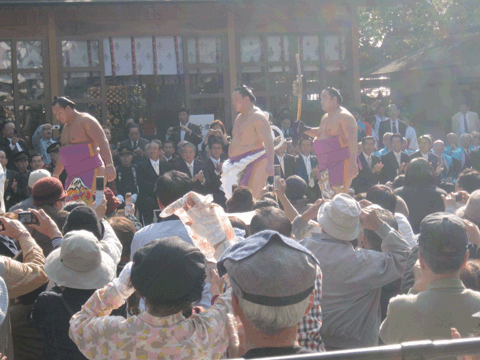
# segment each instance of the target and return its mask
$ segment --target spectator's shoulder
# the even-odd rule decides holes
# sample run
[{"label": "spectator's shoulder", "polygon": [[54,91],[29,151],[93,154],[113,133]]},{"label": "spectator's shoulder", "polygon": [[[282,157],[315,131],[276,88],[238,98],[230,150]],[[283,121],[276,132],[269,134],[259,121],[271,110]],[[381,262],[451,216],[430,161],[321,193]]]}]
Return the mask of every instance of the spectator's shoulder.
[{"label": "spectator's shoulder", "polygon": [[396,310],[406,310],[410,309],[415,306],[416,303],[418,299],[418,295],[408,294],[401,294],[391,298],[388,306],[391,310],[389,311]]}]

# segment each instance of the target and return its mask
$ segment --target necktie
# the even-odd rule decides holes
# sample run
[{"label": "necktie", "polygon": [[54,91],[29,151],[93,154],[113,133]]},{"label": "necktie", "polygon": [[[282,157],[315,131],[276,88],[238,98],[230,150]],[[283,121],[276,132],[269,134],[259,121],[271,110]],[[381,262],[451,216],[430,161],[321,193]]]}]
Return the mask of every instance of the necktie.
[{"label": "necktie", "polygon": [[157,175],[159,175],[159,164],[158,162],[154,162],[154,169]]},{"label": "necktie", "polygon": [[372,160],[370,155],[367,159],[367,162],[370,169],[372,168]]},{"label": "necktie", "polygon": [[285,174],[284,165],[284,157],[280,158],[279,159],[279,163],[281,167],[282,173]]},{"label": "necktie", "polygon": [[469,129],[467,120],[466,115],[465,113],[464,115],[464,127],[465,133],[469,133]]},{"label": "necktie", "polygon": [[190,172],[192,179],[194,176],[193,161],[192,164],[189,165]]},{"label": "necktie", "polygon": [[392,133],[395,134],[397,133],[396,122],[394,121],[392,121]]},{"label": "necktie", "polygon": [[137,147],[137,143],[135,140],[133,143],[133,149],[134,151]]}]

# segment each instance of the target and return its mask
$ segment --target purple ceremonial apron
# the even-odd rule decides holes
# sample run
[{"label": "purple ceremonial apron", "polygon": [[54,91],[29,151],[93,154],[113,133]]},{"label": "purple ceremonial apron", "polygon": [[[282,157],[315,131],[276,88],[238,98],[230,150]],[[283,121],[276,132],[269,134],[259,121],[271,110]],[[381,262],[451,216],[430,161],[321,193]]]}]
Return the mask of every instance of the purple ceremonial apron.
[{"label": "purple ceremonial apron", "polygon": [[[252,162],[242,171],[243,175],[240,181],[239,182],[238,186],[248,186],[255,164],[256,163],[266,158],[267,157],[266,152],[265,154],[259,157],[259,158]],[[248,156],[255,154],[264,150],[263,148],[260,149],[252,151],[239,155],[230,158],[230,162],[233,164]]]},{"label": "purple ceremonial apron", "polygon": [[319,165],[319,180],[320,178],[320,172],[324,171],[328,168],[331,187],[332,186],[336,186],[343,185],[345,181],[346,169],[345,165],[350,156],[350,152],[347,144],[344,144],[337,135],[323,140],[315,140],[313,144]]}]

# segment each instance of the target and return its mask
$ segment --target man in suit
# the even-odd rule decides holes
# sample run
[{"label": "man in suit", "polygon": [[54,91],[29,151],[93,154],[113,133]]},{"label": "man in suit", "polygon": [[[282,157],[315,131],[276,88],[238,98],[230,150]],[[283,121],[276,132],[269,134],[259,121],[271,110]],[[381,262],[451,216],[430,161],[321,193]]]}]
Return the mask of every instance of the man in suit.
[{"label": "man in suit", "polygon": [[148,159],[138,165],[138,175],[139,195],[137,201],[137,209],[141,212],[145,226],[153,223],[153,211],[159,208],[156,200],[155,189],[155,185],[158,177],[169,171],[173,168],[171,163],[161,160],[162,148],[162,143],[158,140],[152,140],[148,146]]},{"label": "man in suit", "polygon": [[432,147],[431,138],[428,136],[421,136],[418,140],[419,150],[409,156],[411,159],[423,157],[425,159],[430,163],[437,174],[437,177],[442,171],[442,165],[439,161],[438,156],[430,151]]},{"label": "man in suit", "polygon": [[20,152],[16,152],[13,156],[13,160],[15,163],[16,168],[19,174],[17,177],[18,181],[17,190],[16,188],[17,196],[17,200],[22,201],[28,198],[30,195],[28,191],[28,183],[30,172],[28,169],[29,165],[29,157],[27,151],[22,151]]},{"label": "man in suit", "polygon": [[[445,149],[444,141],[440,140],[436,140],[433,146],[433,150],[439,159],[439,163],[441,164],[441,171],[438,176],[438,183],[441,188],[448,192],[452,192],[453,180],[457,178],[458,175],[461,170],[461,165],[457,160],[457,167],[452,158],[452,157],[444,153]],[[479,156],[479,167],[480,165],[480,154]],[[472,163],[473,161],[473,151],[472,153]],[[449,191],[445,190],[448,189]]]},{"label": "man in suit", "polygon": [[295,174],[301,177],[308,185],[306,193],[307,198],[311,201],[314,202],[321,196],[321,192],[318,183],[318,161],[316,157],[311,155],[313,148],[312,141],[308,138],[301,138],[299,144],[301,154],[295,157]]},{"label": "man in suit", "polygon": [[468,101],[464,100],[460,105],[460,111],[452,117],[452,131],[457,134],[457,137],[460,138],[462,134],[466,133],[470,133],[473,131],[480,131],[480,122],[478,114],[469,110],[470,108]]},{"label": "man in suit", "polygon": [[468,168],[472,166],[471,158],[471,154],[473,149],[471,145],[472,141],[472,137],[470,133],[465,133],[460,136],[460,146],[456,150],[452,152],[451,157],[461,162],[462,170]]},{"label": "man in suit", "polygon": [[410,156],[401,150],[402,148],[403,138],[399,133],[392,135],[390,139],[392,150],[386,154],[381,157],[381,161],[384,166],[381,171],[381,178],[380,182],[384,184],[390,181],[393,182],[396,176],[404,171],[405,167],[410,161]]},{"label": "man in suit", "polygon": [[170,127],[167,131],[166,135],[167,139],[172,141],[176,144],[184,140],[189,142],[193,144],[197,147],[201,143],[203,139],[201,128],[197,125],[193,124],[189,122],[189,112],[187,108],[183,108],[179,110],[178,114],[180,125],[177,127]]},{"label": "man in suit", "polygon": [[9,161],[4,151],[0,149],[0,164],[2,165],[5,175],[5,182],[4,197],[5,207],[7,210],[14,205],[21,201],[17,193],[18,182],[20,181],[18,178],[20,174],[17,171],[11,170],[7,167]]},{"label": "man in suit", "polygon": [[[287,142],[285,141],[283,145],[275,151],[274,161],[274,165],[280,165],[281,178],[286,179],[291,176],[295,174],[295,157],[286,153],[287,147]],[[276,137],[274,141],[274,146],[276,146],[280,143],[281,139],[280,137]],[[268,178],[268,182],[273,185],[273,177],[271,176]]]},{"label": "man in suit", "polygon": [[204,164],[203,171],[205,179],[205,193],[213,195],[214,201],[216,203],[224,208],[227,200],[224,192],[221,188],[221,180],[222,167],[223,161],[221,160],[221,156],[223,152],[223,145],[222,141],[217,138],[212,138],[210,142],[209,141],[210,158],[206,160]]},{"label": "man in suit", "polygon": [[16,170],[15,165],[13,159],[13,155],[19,152],[24,151],[28,151],[28,147],[24,140],[18,138],[16,133],[15,124],[13,121],[8,121],[3,124],[2,129],[3,136],[0,142],[0,149],[4,151],[9,161],[7,165],[10,170]]},{"label": "man in suit", "polygon": [[163,153],[164,157],[162,160],[172,163],[177,159],[178,159],[178,155],[175,154],[175,145],[173,141],[169,140],[168,140],[163,143]]},{"label": "man in suit", "polygon": [[418,240],[418,259],[420,267],[419,275],[415,275],[415,283],[408,295],[397,296],[391,300],[388,306],[387,316],[380,328],[380,337],[385,344],[396,344],[409,341],[451,339],[451,328],[456,328],[463,337],[469,336],[472,330],[478,326],[478,318],[471,316],[480,311],[480,292],[466,289],[460,278],[460,270],[465,267],[469,256],[467,248],[470,239],[474,237],[475,230],[461,219],[453,214],[435,213],[424,218],[421,224],[421,230]]},{"label": "man in suit", "polygon": [[186,142],[180,149],[182,159],[175,162],[174,166],[174,170],[182,172],[188,175],[192,180],[193,186],[193,190],[199,193],[203,193],[204,191],[205,179],[203,171],[204,163],[201,161],[195,159],[196,153],[196,146],[190,142]]},{"label": "man in suit", "polygon": [[359,167],[359,173],[352,183],[352,186],[355,190],[355,194],[367,192],[370,187],[377,184],[380,180],[381,176],[381,172],[383,165],[380,160],[380,157],[374,154],[375,144],[376,140],[373,136],[367,136],[362,139],[362,146],[363,150],[358,157],[361,165],[361,170]]},{"label": "man in suit", "polygon": [[128,149],[133,152],[134,156],[133,163],[137,164],[143,161],[145,157],[144,152],[145,146],[149,144],[148,140],[140,137],[140,129],[138,124],[131,124],[129,128],[128,139],[121,142],[120,147]]},{"label": "man in suit", "polygon": [[388,107],[388,112],[390,119],[381,122],[379,128],[379,138],[383,140],[383,135],[387,132],[395,133],[399,133],[404,138],[406,134],[407,125],[403,122],[398,119],[398,116],[400,112],[395,104],[390,104]]}]

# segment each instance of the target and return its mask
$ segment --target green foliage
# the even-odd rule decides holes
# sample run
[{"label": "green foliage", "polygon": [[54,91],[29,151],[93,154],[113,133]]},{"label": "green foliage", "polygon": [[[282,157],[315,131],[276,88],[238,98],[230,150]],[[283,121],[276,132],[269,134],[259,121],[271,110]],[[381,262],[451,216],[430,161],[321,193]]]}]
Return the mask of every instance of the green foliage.
[{"label": "green foliage", "polygon": [[359,38],[360,68],[362,75],[366,75],[387,64],[406,55],[410,55],[420,49],[434,45],[436,41],[446,36],[467,31],[473,29],[479,30],[480,24],[480,0],[421,0],[423,1],[404,3],[393,6],[359,7],[358,12]]}]

